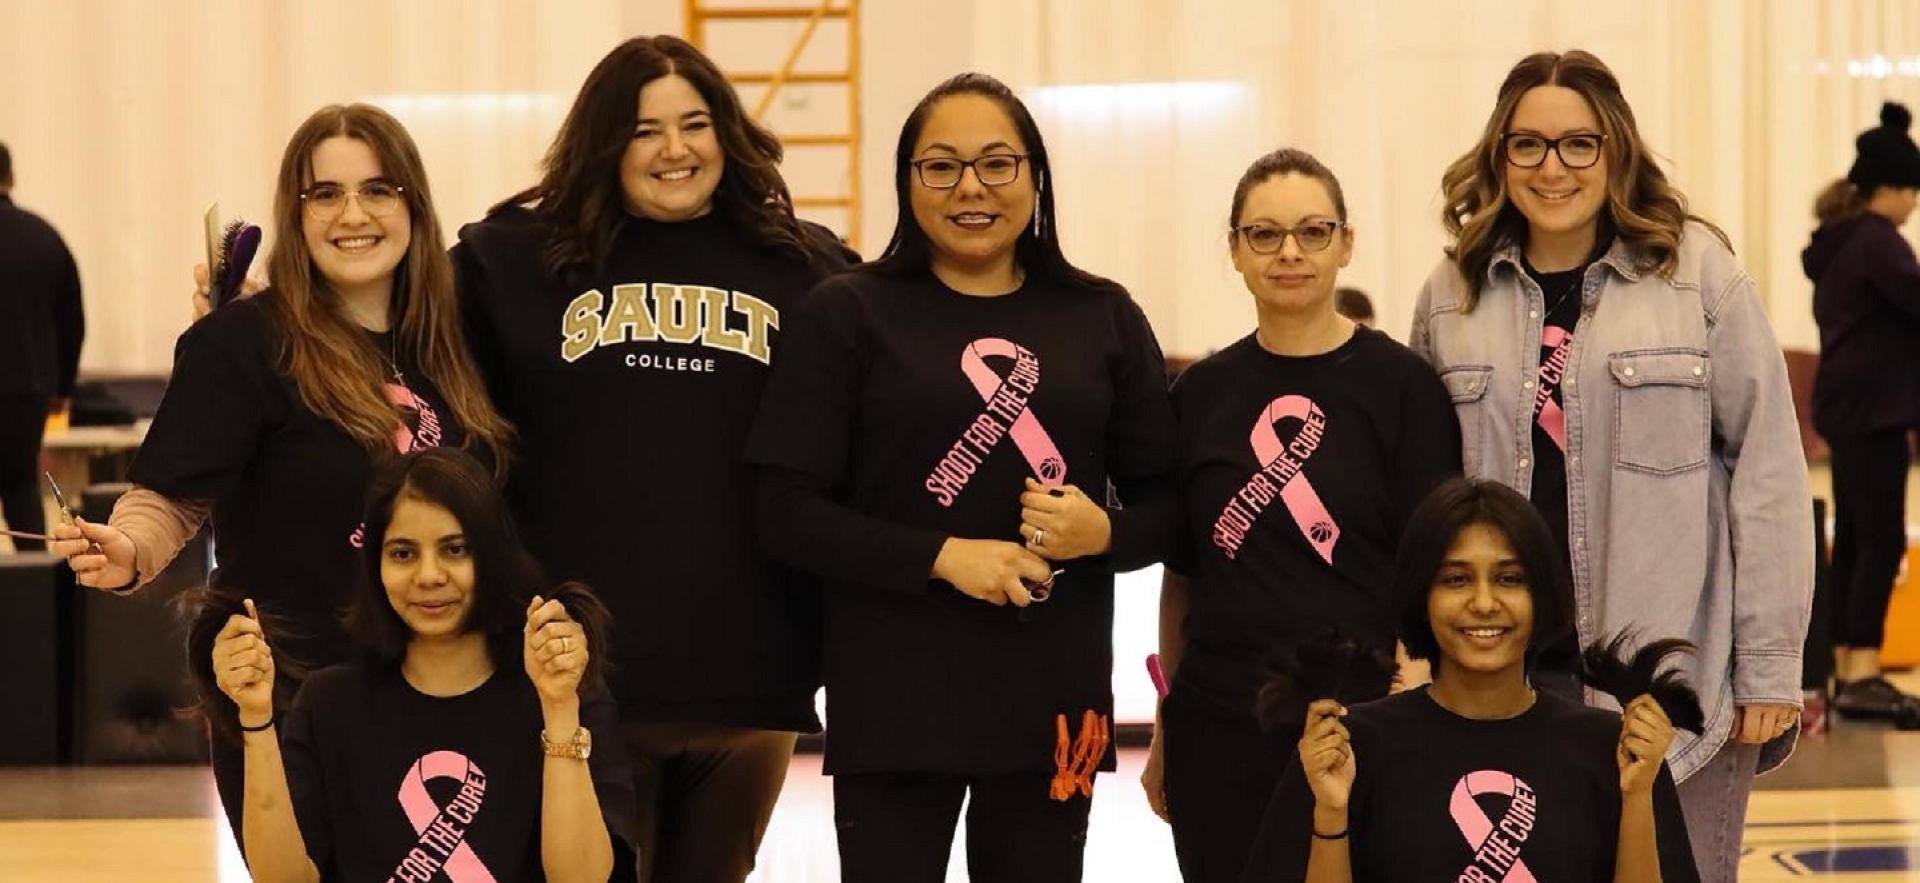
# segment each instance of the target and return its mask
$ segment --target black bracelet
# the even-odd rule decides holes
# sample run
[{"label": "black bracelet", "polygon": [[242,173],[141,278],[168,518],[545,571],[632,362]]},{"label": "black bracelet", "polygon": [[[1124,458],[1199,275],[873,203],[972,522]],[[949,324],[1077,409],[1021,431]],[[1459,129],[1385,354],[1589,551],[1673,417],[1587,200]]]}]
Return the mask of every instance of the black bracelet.
[{"label": "black bracelet", "polygon": [[1346,839],[1348,835],[1348,829],[1344,829],[1334,834],[1323,834],[1316,830],[1312,831],[1313,838],[1327,840],[1339,840]]},{"label": "black bracelet", "polygon": [[247,733],[262,732],[274,727],[275,723],[275,718],[271,715],[266,723],[256,726],[248,726],[240,722],[236,716],[236,721],[240,730]]}]

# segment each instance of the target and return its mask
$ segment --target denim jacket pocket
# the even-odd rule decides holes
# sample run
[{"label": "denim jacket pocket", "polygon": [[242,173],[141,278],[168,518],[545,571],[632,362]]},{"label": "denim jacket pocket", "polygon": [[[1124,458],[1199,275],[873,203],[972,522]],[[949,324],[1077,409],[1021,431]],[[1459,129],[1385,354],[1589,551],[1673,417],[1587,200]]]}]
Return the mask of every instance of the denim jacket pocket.
[{"label": "denim jacket pocket", "polygon": [[1464,473],[1471,477],[1480,477],[1481,471],[1483,438],[1487,421],[1492,419],[1485,400],[1493,367],[1484,365],[1459,365],[1442,370],[1440,377],[1454,405],[1460,429]]},{"label": "denim jacket pocket", "polygon": [[1608,367],[1615,384],[1614,461],[1618,468],[1662,476],[1674,475],[1706,466],[1710,447],[1710,397],[1711,363],[1705,350],[1680,347],[1638,349],[1609,354]]}]

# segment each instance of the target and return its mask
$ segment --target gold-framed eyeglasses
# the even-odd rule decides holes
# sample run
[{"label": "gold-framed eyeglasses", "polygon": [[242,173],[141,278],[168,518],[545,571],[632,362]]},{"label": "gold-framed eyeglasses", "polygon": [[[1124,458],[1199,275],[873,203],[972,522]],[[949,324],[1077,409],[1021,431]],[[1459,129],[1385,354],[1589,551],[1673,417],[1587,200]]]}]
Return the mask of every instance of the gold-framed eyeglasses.
[{"label": "gold-framed eyeglasses", "polygon": [[994,187],[1008,185],[1018,180],[1021,164],[1029,159],[1027,155],[1008,153],[992,153],[968,161],[952,157],[931,157],[912,161],[910,165],[914,168],[921,183],[930,189],[952,189],[960,184],[966,170],[972,168],[980,185]]},{"label": "gold-framed eyeglasses", "polygon": [[1254,253],[1264,255],[1276,254],[1281,250],[1287,237],[1292,236],[1302,252],[1319,252],[1329,247],[1346,224],[1334,219],[1315,218],[1307,220],[1290,228],[1264,222],[1235,227],[1232,232]]},{"label": "gold-framed eyeglasses", "polygon": [[1574,133],[1555,138],[1547,138],[1539,134],[1522,132],[1511,132],[1502,136],[1502,152],[1508,164],[1523,168],[1537,168],[1543,164],[1549,152],[1557,154],[1562,165],[1569,169],[1585,169],[1593,166],[1600,160],[1605,136],[1597,133]]},{"label": "gold-framed eyeglasses", "polygon": [[334,183],[322,183],[311,186],[299,195],[307,212],[317,220],[326,221],[336,218],[344,212],[349,200],[357,200],[362,210],[371,217],[385,217],[395,212],[401,206],[405,188],[388,181],[377,179],[362,183],[359,188],[351,190]]}]

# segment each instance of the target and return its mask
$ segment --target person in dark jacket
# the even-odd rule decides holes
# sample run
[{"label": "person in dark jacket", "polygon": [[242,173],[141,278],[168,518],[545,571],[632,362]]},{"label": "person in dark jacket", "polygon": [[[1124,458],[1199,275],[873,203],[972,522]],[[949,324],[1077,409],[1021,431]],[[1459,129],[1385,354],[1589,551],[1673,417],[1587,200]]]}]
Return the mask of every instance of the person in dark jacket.
[{"label": "person in dark jacket", "polygon": [[[46,530],[36,481],[41,442],[48,413],[64,411],[73,389],[85,329],[79,278],[73,257],[55,229],[37,215],[15,206],[10,197],[13,181],[11,156],[6,146],[0,143],[0,281],[0,337],[0,512],[13,530],[41,534]],[[15,548],[21,551],[40,550],[43,543],[15,538]]]},{"label": "person in dark jacket", "polygon": [[1881,110],[1881,125],[1857,137],[1857,157],[1846,178],[1831,185],[1815,203],[1820,225],[1802,256],[1804,271],[1815,282],[1814,311],[1821,337],[1821,357],[1813,395],[1814,425],[1830,446],[1836,520],[1832,561],[1836,629],[1835,708],[1848,717],[1893,720],[1905,727],[1920,728],[1920,698],[1904,695],[1881,676],[1880,649],[1892,585],[1905,551],[1905,489],[1910,460],[1909,432],[1920,423],[1920,352],[1912,344],[1920,335],[1920,263],[1898,229],[1913,213],[1920,181],[1920,149],[1908,134],[1912,114],[1902,105],[1888,101]]}]

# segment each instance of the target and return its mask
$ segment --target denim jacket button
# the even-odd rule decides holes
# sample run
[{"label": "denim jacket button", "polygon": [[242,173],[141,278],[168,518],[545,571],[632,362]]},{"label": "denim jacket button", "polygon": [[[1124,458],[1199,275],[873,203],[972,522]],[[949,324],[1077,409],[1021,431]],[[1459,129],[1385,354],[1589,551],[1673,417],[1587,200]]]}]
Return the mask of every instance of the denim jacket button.
[{"label": "denim jacket button", "polygon": [[1623,376],[1634,376],[1636,370],[1632,367],[1628,366],[1622,369]]},{"label": "denim jacket button", "polygon": [[1534,385],[1533,381],[1530,380],[1523,383],[1523,389],[1529,390],[1533,389]]}]

